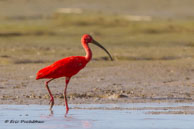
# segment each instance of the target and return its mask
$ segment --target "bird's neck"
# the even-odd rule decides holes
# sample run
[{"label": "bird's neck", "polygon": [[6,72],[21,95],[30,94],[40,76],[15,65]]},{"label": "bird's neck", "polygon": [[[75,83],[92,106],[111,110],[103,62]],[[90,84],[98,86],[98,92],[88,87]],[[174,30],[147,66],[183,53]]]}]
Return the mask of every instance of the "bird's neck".
[{"label": "bird's neck", "polygon": [[86,53],[86,56],[85,57],[87,62],[89,62],[91,60],[92,56],[92,52],[88,45],[89,44],[83,41],[82,44],[84,49]]}]

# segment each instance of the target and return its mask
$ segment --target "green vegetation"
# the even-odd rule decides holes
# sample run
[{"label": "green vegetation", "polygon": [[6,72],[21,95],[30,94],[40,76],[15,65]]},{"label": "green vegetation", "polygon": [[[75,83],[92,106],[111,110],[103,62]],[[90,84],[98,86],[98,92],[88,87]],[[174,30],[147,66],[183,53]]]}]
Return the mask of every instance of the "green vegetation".
[{"label": "green vegetation", "polygon": [[[180,21],[175,20],[167,21],[169,20],[133,21],[128,20],[123,16],[98,14],[92,13],[90,14],[55,14],[51,17],[35,19],[29,18],[27,17],[23,19],[15,19],[1,18],[2,24],[0,24],[0,64],[5,64],[36,63],[49,63],[64,57],[74,55],[83,55],[85,54],[80,43],[81,36],[85,33],[91,34],[95,39],[103,44],[110,52],[116,60],[123,60],[127,61],[134,60],[173,60],[177,59],[190,58],[194,57],[194,21],[178,20]],[[99,49],[92,46],[95,60],[105,60],[106,54]]]}]

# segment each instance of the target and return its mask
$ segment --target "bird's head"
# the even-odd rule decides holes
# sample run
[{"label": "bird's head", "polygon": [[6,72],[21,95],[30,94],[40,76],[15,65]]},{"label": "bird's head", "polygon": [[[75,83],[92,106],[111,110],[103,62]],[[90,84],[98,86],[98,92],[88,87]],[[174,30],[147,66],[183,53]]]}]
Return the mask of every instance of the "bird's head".
[{"label": "bird's head", "polygon": [[99,43],[93,39],[91,35],[87,34],[85,34],[83,35],[81,40],[83,41],[81,42],[88,43],[86,44],[90,43],[94,44],[104,50],[108,55],[113,62],[113,59],[109,52]]},{"label": "bird's head", "polygon": [[82,42],[89,43],[91,43],[93,39],[91,35],[87,34],[84,34],[82,37]]}]

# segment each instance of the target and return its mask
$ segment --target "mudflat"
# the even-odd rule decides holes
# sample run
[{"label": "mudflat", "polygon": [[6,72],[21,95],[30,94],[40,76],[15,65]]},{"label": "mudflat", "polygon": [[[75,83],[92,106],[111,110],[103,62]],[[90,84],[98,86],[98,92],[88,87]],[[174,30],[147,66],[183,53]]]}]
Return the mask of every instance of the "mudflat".
[{"label": "mudflat", "polygon": [[[112,62],[104,61],[95,62],[97,61],[90,62],[90,64],[78,74],[72,78],[68,88],[67,94],[69,103],[75,104],[96,103],[126,103],[130,102],[134,103],[139,102],[193,102],[194,96],[193,88],[194,76],[193,72],[194,70],[193,59],[184,59],[177,61],[116,61]],[[0,91],[1,104],[48,104],[50,98],[45,87],[45,80],[35,80],[36,72],[44,65],[30,64],[25,64],[23,65],[1,65],[1,70],[0,77],[1,75],[0,84],[1,84]],[[50,88],[54,96],[55,100],[55,104],[59,105],[64,104],[63,90],[65,85],[65,78],[61,78],[55,80],[50,83]],[[93,67],[92,65],[98,63],[103,64],[108,64],[104,67]]]},{"label": "mudflat", "polygon": [[[0,104],[48,104],[50,98],[45,87],[45,80],[34,80],[39,69],[51,64],[55,61],[69,56],[80,55],[85,55],[84,51],[79,40],[83,34],[88,33],[92,35],[94,39],[101,43],[113,56],[114,61],[109,61],[104,52],[97,48],[91,46],[93,54],[93,60],[82,71],[72,78],[69,84],[67,93],[69,102],[73,104],[96,103],[120,103],[153,102],[193,102],[194,98],[194,35],[193,13],[192,11],[194,4],[192,0],[183,1],[181,0],[172,0],[170,5],[168,1],[158,0],[157,3],[152,0],[138,1],[128,1],[124,2],[114,1],[95,1],[83,0],[81,4],[75,0],[73,1],[61,1],[41,0],[29,1],[23,0],[17,1],[0,1],[0,100]],[[49,85],[55,99],[55,104],[60,105],[64,104],[63,92],[65,84],[65,79],[61,78],[52,81]],[[106,6],[105,2],[112,3]]]}]

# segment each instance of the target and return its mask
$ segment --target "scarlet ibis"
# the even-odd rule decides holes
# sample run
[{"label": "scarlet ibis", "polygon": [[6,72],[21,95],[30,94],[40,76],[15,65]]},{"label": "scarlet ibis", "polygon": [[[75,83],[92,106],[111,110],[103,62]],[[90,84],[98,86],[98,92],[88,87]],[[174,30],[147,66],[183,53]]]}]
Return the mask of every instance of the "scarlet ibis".
[{"label": "scarlet ibis", "polygon": [[54,99],[52,94],[49,88],[48,83],[57,78],[64,77],[66,77],[66,84],[64,90],[64,97],[66,109],[66,114],[68,113],[69,109],[66,95],[67,89],[68,84],[72,76],[73,76],[79,72],[79,71],[85,67],[87,63],[91,60],[92,56],[92,52],[88,45],[90,43],[92,43],[96,45],[101,48],[107,53],[111,60],[113,60],[113,59],[109,52],[99,43],[93,39],[91,35],[85,34],[84,34],[81,39],[82,45],[85,50],[86,54],[86,56],[73,56],[67,57],[57,61],[50,65],[38,71],[36,79],[51,79],[47,81],[46,82],[46,87],[50,96],[50,103],[49,101],[50,106],[50,110],[51,110],[54,104]]}]

